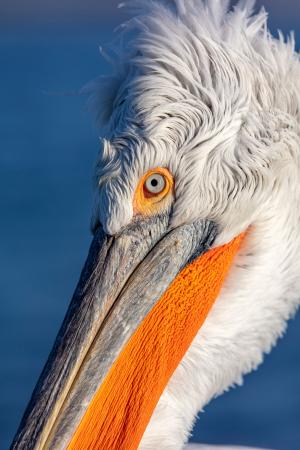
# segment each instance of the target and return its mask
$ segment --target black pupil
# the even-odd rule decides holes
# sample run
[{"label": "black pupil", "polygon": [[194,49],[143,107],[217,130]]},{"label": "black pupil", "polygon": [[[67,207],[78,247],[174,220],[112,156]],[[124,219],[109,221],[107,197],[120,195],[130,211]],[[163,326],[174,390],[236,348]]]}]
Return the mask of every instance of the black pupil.
[{"label": "black pupil", "polygon": [[158,180],[156,179],[152,179],[151,181],[151,185],[152,187],[156,187],[158,184]]}]

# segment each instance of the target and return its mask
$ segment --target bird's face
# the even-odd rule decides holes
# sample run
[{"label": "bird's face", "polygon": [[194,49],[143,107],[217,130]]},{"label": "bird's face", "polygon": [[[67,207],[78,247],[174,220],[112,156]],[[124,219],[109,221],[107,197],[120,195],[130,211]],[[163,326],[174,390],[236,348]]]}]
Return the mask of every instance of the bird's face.
[{"label": "bird's face", "polygon": [[[103,97],[103,85],[97,95],[110,112],[100,150],[95,173],[95,203],[92,221],[92,230],[100,224],[108,234],[114,235],[131,223],[143,218],[163,214],[167,215],[169,228],[173,228],[199,220],[211,220],[218,229],[216,240],[217,245],[226,243],[245,230],[260,217],[261,210],[268,208],[267,204],[271,196],[276,194],[284,174],[282,162],[285,149],[278,141],[279,119],[265,109],[254,96],[262,94],[252,91],[259,81],[255,79],[255,73],[244,67],[244,60],[238,55],[219,48],[219,53],[213,48],[216,53],[210,67],[212,80],[207,81],[208,87],[202,79],[209,75],[199,73],[200,80],[193,80],[199,91],[191,92],[196,87],[179,78],[176,85],[165,67],[150,77],[147,68],[147,58],[143,57],[144,65],[142,73],[139,58],[133,58],[132,65],[136,67],[128,89],[121,84],[110,107]],[[146,195],[147,178],[156,173],[161,183],[166,187],[163,191]]]},{"label": "bird's face", "polygon": [[[169,229],[201,220],[211,221],[217,230],[216,235],[216,244],[220,245],[229,241],[244,231],[259,218],[261,212],[274,189],[274,180],[278,179],[273,162],[258,148],[243,141],[243,135],[247,133],[247,129],[237,129],[233,118],[222,130],[216,132],[212,124],[205,136],[199,135],[195,124],[187,117],[184,123],[168,118],[165,123],[158,123],[159,133],[154,133],[146,138],[137,136],[133,139],[126,139],[126,133],[120,138],[115,136],[110,140],[103,140],[95,175],[95,203],[91,226],[94,231],[100,224],[108,235],[116,235],[130,224],[159,215],[165,215]],[[188,141],[181,140],[176,129],[185,126],[186,133],[193,129],[193,137]],[[194,114],[200,113],[196,110]]]}]

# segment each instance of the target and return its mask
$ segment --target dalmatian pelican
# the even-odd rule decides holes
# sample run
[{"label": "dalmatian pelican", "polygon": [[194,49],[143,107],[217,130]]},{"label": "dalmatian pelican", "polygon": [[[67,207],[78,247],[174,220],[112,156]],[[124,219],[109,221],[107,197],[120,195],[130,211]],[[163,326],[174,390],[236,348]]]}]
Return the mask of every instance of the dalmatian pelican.
[{"label": "dalmatian pelican", "polygon": [[197,414],[213,398],[235,384],[240,384],[244,375],[258,366],[284,331],[288,319],[296,312],[300,296],[300,65],[293,38],[273,38],[268,31],[266,11],[254,12],[254,1],[240,1],[232,8],[227,0],[141,0],[129,2],[134,14],[122,27],[110,54],[113,64],[112,74],[90,83],[84,88],[101,124],[103,137],[95,171],[95,198],[92,220],[93,239],[81,277],[50,355],[37,384],[13,442],[11,449],[126,450],[182,449],[186,444]]}]

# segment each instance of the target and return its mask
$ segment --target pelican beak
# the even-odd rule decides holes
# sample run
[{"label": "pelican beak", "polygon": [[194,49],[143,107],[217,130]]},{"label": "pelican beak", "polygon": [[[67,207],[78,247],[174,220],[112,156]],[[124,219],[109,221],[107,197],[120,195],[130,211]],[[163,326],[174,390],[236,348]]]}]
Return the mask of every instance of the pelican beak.
[{"label": "pelican beak", "polygon": [[[137,448],[129,444],[123,447],[124,437],[115,444],[98,444],[94,447],[82,443],[82,427],[88,421],[84,434],[89,435],[88,428],[92,422],[86,417],[89,410],[93,404],[92,415],[99,425],[102,419],[96,416],[106,414],[106,422],[120,420],[129,424],[128,401],[132,401],[134,380],[138,371],[143,371],[143,364],[138,368],[135,364],[140,355],[133,356],[129,347],[134,336],[140,346],[142,339],[136,337],[139,330],[143,327],[151,313],[161,302],[169,287],[183,270],[210,248],[216,236],[216,226],[210,221],[201,221],[168,230],[168,216],[163,215],[137,221],[115,236],[107,236],[100,227],[95,233],[81,277],[50,355],[36,386],[11,448],[28,450],[33,449],[97,448],[104,449]],[[128,393],[126,412],[116,419],[116,410],[113,415],[114,419],[107,417],[115,407],[109,402],[113,392],[122,392],[122,397],[128,386],[131,383]],[[145,343],[148,336],[152,350],[157,348],[150,339],[152,327],[144,333]],[[136,375],[130,373],[131,367],[135,367]],[[126,370],[119,367],[121,363],[128,366]],[[125,370],[127,378],[121,381]],[[122,385],[114,389],[114,383]],[[174,369],[167,370],[169,376]],[[153,403],[152,412],[158,399]],[[138,428],[138,422],[135,418],[135,423]],[[115,395],[117,401],[120,394]]]}]

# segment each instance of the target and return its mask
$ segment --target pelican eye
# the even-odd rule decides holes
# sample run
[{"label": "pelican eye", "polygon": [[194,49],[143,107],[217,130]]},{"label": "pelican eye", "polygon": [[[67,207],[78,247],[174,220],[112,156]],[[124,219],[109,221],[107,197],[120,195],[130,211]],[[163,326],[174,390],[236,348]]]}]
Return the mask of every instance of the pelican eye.
[{"label": "pelican eye", "polygon": [[156,167],[145,173],[140,179],[133,198],[133,206],[134,214],[147,215],[153,215],[164,211],[173,199],[174,183],[173,177],[167,168],[160,167]]},{"label": "pelican eye", "polygon": [[144,190],[148,193],[154,195],[160,194],[165,188],[166,186],[166,180],[164,176],[164,175],[157,173],[152,173],[145,181],[144,186]]}]

